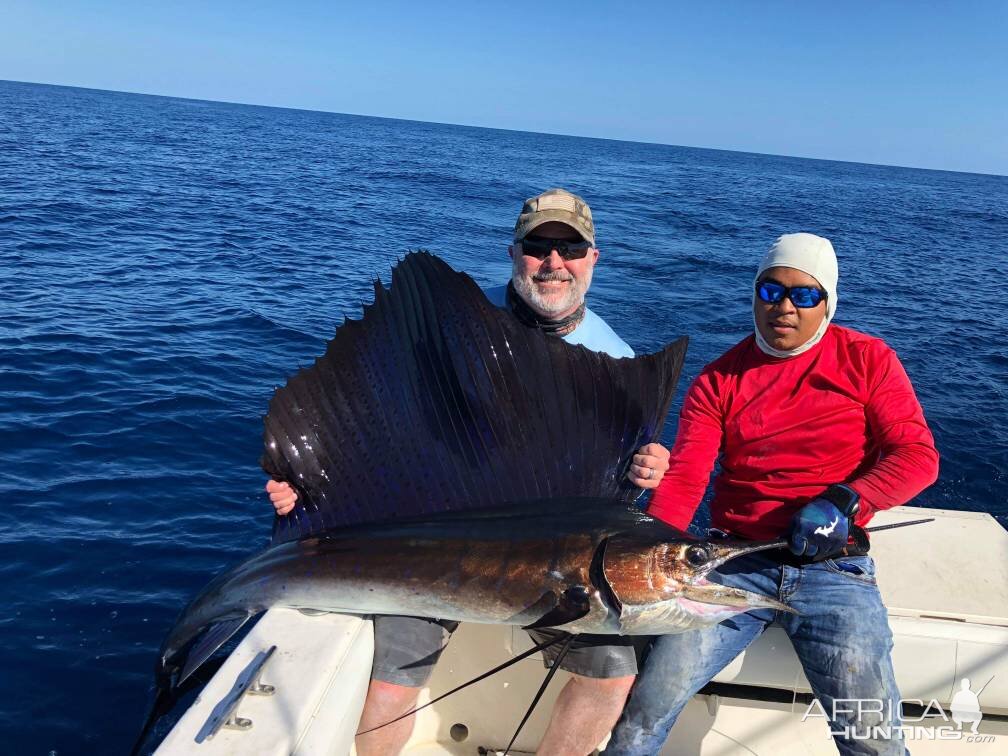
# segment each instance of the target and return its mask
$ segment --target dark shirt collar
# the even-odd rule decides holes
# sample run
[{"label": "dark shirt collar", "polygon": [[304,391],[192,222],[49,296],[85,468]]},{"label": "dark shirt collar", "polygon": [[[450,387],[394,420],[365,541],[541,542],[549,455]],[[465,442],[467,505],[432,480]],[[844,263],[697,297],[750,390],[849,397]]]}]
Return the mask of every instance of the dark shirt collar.
[{"label": "dark shirt collar", "polygon": [[534,311],[518,294],[514,287],[513,282],[509,281],[507,287],[506,300],[509,307],[518,320],[526,326],[536,328],[550,335],[564,336],[574,331],[584,318],[586,310],[584,301],[571,315],[559,320],[551,320],[543,317]]}]

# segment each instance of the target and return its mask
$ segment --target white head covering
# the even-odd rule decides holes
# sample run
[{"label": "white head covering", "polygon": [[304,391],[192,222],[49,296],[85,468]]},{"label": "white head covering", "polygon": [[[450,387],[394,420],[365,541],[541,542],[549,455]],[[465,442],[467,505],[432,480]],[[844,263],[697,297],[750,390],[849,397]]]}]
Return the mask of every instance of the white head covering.
[{"label": "white head covering", "polygon": [[[766,354],[780,358],[792,357],[809,350],[819,342],[836,311],[837,299],[838,264],[832,244],[828,239],[809,233],[795,233],[780,236],[766,254],[761,262],[754,280],[754,328],[757,345]],[[755,305],[758,300],[755,291],[755,284],[766,270],[777,266],[797,269],[815,278],[827,293],[827,305],[826,314],[816,333],[805,343],[791,350],[778,350],[769,345],[761,334],[755,320]]]}]

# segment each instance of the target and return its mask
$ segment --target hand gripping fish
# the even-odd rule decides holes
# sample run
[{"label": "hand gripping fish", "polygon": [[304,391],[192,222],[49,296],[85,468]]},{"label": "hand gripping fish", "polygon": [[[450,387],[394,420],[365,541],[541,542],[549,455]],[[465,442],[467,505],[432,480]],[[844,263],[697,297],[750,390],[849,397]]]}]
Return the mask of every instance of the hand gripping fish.
[{"label": "hand gripping fish", "polygon": [[300,492],[294,511],[274,522],[272,545],[211,582],[184,611],[161,648],[156,672],[160,689],[177,687],[250,617],[277,606],[362,614],[397,614],[613,634],[674,633],[708,625],[753,608],[789,609],[775,599],[706,580],[712,569],[738,556],[777,545],[696,541],[648,517],[633,504],[640,491],[624,478],[635,450],[659,437],[684,360],[685,337],[655,354],[617,360],[523,326],[512,314],[491,304],[473,280],[428,253],[411,253],[393,269],[390,288],[375,281],[375,301],[360,320],[344,322],[314,365],[299,372],[273,396],[265,420],[263,468],[274,478],[289,482]]}]

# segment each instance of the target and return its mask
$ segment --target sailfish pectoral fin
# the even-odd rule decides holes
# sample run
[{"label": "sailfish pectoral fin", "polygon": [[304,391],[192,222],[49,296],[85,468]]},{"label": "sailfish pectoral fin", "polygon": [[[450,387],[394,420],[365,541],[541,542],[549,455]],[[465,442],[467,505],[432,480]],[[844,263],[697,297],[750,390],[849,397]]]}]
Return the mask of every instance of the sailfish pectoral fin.
[{"label": "sailfish pectoral fin", "polygon": [[544,679],[516,729],[504,752],[503,756],[509,756],[510,752],[522,729],[532,714],[557,671],[568,652],[572,644],[577,638],[577,634],[570,634],[564,641],[555,660],[551,663]]},{"label": "sailfish pectoral fin", "polygon": [[383,724],[356,733],[357,736],[365,735],[395,723],[413,715],[423,709],[433,705],[446,698],[460,691],[516,664],[548,647],[562,643],[568,645],[576,636],[570,635],[551,638],[534,645],[529,649],[511,658],[490,670],[416,707]]},{"label": "sailfish pectoral fin", "polygon": [[569,623],[586,616],[590,610],[589,591],[584,585],[578,585],[567,589],[562,593],[554,607],[536,621],[522,628],[526,630],[555,627]]}]

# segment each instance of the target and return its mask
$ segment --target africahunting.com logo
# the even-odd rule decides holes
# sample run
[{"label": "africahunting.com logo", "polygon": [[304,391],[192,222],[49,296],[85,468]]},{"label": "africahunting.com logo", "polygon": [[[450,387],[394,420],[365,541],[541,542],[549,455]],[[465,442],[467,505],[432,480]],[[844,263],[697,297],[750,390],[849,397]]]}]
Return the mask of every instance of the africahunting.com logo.
[{"label": "africahunting.com logo", "polygon": [[[995,741],[995,736],[979,734],[978,727],[983,717],[978,698],[993,678],[975,692],[971,688],[971,681],[967,678],[962,679],[947,712],[935,698],[927,702],[921,699],[900,699],[899,704],[903,715],[898,718],[893,716],[891,701],[876,699],[833,699],[832,717],[818,700],[814,699],[803,714],[802,721],[820,717],[832,723],[855,721],[862,724],[848,725],[830,731],[830,735],[855,740],[886,740],[901,737],[907,740],[963,740],[967,742],[988,743]],[[917,716],[908,712],[921,711]],[[899,718],[902,724],[892,724]]]}]

